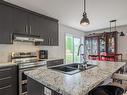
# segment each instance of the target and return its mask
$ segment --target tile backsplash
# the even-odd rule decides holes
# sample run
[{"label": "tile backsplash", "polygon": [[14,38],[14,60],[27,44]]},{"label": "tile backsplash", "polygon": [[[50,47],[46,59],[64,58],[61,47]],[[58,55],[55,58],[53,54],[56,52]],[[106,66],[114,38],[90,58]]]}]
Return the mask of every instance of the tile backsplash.
[{"label": "tile backsplash", "polygon": [[39,47],[38,46],[34,46],[32,43],[18,42],[14,42],[14,44],[10,45],[12,44],[7,45],[3,44],[0,45],[0,63],[4,62],[8,62],[9,60],[9,56],[11,53],[12,52],[28,52],[35,51],[39,50]]}]

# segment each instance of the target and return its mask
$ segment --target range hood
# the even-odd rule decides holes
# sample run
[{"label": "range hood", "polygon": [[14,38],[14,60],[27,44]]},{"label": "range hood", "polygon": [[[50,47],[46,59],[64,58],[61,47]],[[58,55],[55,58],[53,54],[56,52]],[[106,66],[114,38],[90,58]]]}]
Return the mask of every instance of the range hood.
[{"label": "range hood", "polygon": [[13,41],[27,42],[35,42],[33,43],[38,42],[43,42],[45,40],[43,39],[38,36],[31,36],[19,34],[13,34]]}]

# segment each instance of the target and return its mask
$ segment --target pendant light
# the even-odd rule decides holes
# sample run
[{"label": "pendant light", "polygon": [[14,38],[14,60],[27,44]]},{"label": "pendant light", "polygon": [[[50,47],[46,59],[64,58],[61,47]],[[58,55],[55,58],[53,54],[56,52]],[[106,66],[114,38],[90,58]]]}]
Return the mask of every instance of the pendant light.
[{"label": "pendant light", "polygon": [[[115,30],[116,31],[117,31],[116,26],[116,21],[118,20],[111,20],[110,23],[110,32],[112,32],[112,31],[111,27],[112,29],[111,24],[114,23],[115,23],[115,28],[114,26]],[[125,36],[124,32],[118,32],[119,36]]]},{"label": "pendant light", "polygon": [[120,32],[120,36],[125,36],[124,32]]},{"label": "pendant light", "polygon": [[86,7],[86,0],[84,0],[84,8],[83,17],[80,22],[81,25],[86,26],[84,25],[89,25],[90,23],[89,19],[87,18]]}]

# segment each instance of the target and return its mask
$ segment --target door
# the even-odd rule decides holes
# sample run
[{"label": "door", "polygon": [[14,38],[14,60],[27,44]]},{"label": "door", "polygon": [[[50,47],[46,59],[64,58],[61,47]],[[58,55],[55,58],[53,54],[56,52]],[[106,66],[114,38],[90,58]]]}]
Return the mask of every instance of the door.
[{"label": "door", "polygon": [[[65,37],[66,41],[66,63],[80,63],[82,58],[81,58],[80,54],[84,53],[83,52],[83,48],[85,47],[81,47],[80,50],[79,49],[79,47],[81,43],[81,38],[79,37],[74,36],[70,34],[66,34],[66,39]],[[78,49],[79,51],[79,55],[78,54]]]},{"label": "door", "polygon": [[40,27],[42,27],[40,21],[41,17],[30,13],[28,15],[29,29],[29,33],[30,35],[34,35],[39,36],[40,31],[41,33]]},{"label": "door", "polygon": [[74,46],[73,41],[73,36],[68,34],[66,34],[66,63],[73,63],[73,46],[74,48],[73,44]]},{"label": "door", "polygon": [[0,4],[0,44],[11,44],[12,42],[12,38],[11,40],[12,36],[13,29],[12,26],[12,8],[2,4]]},{"label": "door", "polygon": [[14,8],[13,11],[13,21],[14,33],[24,34],[28,34],[28,27],[29,29],[28,24],[28,16],[27,12]]}]

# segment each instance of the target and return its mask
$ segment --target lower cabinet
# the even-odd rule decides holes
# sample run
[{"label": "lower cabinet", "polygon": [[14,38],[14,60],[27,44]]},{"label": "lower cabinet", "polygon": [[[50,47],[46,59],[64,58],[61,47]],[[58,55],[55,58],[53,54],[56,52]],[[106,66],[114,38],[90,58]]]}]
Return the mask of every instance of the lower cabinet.
[{"label": "lower cabinet", "polygon": [[[49,88],[48,88],[40,83],[28,77],[28,86],[27,84],[28,95],[60,95],[62,94],[57,93],[57,92],[52,90]],[[48,94],[46,94],[46,93],[47,93]]]},{"label": "lower cabinet", "polygon": [[18,87],[17,78],[17,66],[10,66],[6,67],[0,67],[0,95],[18,95],[18,94],[17,91],[18,93],[18,89],[17,85]]},{"label": "lower cabinet", "polygon": [[47,67],[52,66],[64,64],[64,59],[56,59],[58,60],[53,60],[47,61]]}]

